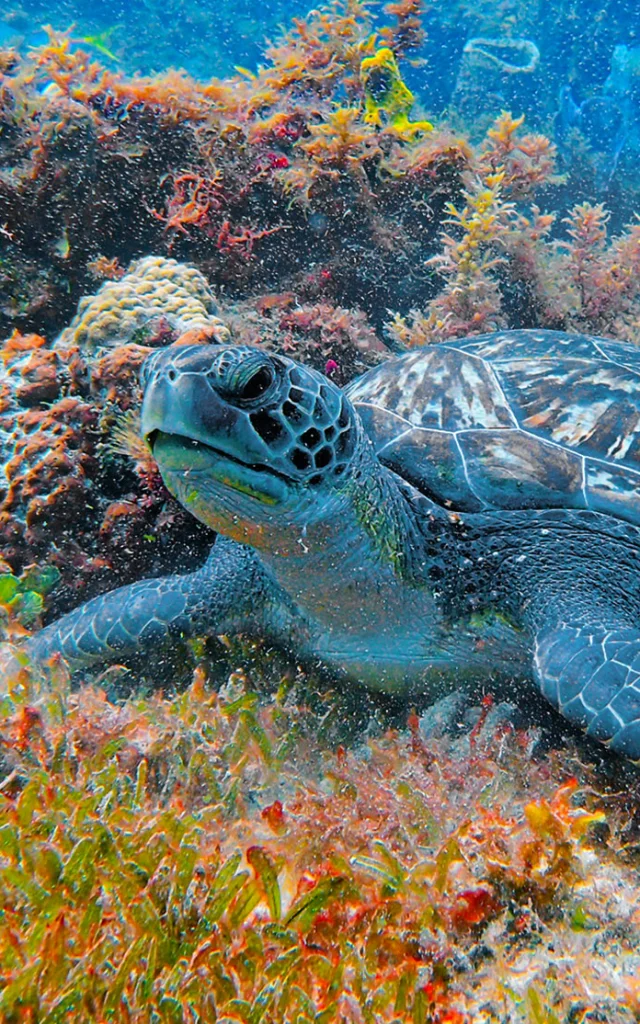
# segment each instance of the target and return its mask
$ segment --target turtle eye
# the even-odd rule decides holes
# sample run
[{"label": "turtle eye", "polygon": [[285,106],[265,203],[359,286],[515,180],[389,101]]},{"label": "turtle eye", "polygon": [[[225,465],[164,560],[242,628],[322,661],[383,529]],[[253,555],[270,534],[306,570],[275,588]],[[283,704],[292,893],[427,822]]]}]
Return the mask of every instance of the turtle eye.
[{"label": "turtle eye", "polygon": [[256,370],[242,386],[239,391],[239,397],[245,401],[253,401],[261,397],[269,388],[273,382],[274,376],[272,369],[268,365],[263,365]]}]

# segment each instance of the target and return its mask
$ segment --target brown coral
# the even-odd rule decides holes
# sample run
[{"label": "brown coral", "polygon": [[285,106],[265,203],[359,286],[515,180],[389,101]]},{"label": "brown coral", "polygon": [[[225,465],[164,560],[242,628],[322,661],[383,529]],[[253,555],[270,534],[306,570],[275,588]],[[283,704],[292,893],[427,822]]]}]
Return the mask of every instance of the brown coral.
[{"label": "brown coral", "polygon": [[[54,563],[61,571],[62,580],[53,597],[53,608],[62,608],[101,588],[150,572],[158,557],[157,532],[176,533],[175,543],[165,550],[176,553],[179,563],[193,544],[193,557],[205,551],[211,536],[169,499],[157,472],[148,459],[133,463],[108,442],[122,415],[139,405],[138,371],[151,346],[170,343],[184,326],[193,339],[227,339],[229,330],[213,312],[216,304],[205,279],[197,270],[172,260],[150,257],[133,264],[125,276],[102,286],[96,296],[84,299],[72,324],[50,348],[42,337],[15,334],[5,343],[0,386],[0,426],[6,484],[0,503],[0,534],[5,558],[16,572],[33,561]],[[147,345],[130,340],[142,335]]]},{"label": "brown coral", "polygon": [[188,329],[217,326],[224,337],[224,325],[215,317],[216,303],[207,281],[197,269],[163,257],[149,256],[132,263],[125,275],[113,280],[106,281],[95,295],[80,299],[77,313],[70,325],[60,335],[55,344],[60,347],[75,345],[89,353],[104,345],[122,344],[133,339],[137,332],[148,332],[150,324],[159,317],[163,317],[178,334]]}]

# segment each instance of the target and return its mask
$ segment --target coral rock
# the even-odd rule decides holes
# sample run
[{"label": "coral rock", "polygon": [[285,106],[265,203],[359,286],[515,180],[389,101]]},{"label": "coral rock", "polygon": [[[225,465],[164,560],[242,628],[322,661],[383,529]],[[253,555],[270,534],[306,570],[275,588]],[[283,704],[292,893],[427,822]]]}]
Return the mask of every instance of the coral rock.
[{"label": "coral rock", "polygon": [[100,529],[101,540],[105,542],[112,548],[119,548],[125,552],[141,542],[146,524],[144,512],[137,504],[129,500],[118,500],[112,502],[107,508]]},{"label": "coral rock", "polygon": [[103,403],[117,401],[120,408],[124,409],[129,407],[133,400],[140,367],[149,353],[149,347],[133,344],[128,344],[105,350],[101,356],[92,362],[90,374],[91,389],[92,395]]},{"label": "coral rock", "polygon": [[58,375],[58,362],[54,352],[38,349],[32,353],[23,368],[23,374],[24,382],[19,385],[16,392],[17,401],[23,406],[31,406],[55,400],[59,392],[60,383]]},{"label": "coral rock", "polygon": [[224,335],[224,325],[215,317],[216,303],[205,277],[195,268],[161,256],[148,256],[132,263],[125,275],[116,280],[106,281],[95,295],[83,297],[80,301],[77,314],[69,326],[58,337],[56,347],[74,345],[91,352],[99,347],[127,343],[138,333],[148,331],[154,319],[161,317],[168,321],[172,329],[180,333],[190,329],[220,328]]}]

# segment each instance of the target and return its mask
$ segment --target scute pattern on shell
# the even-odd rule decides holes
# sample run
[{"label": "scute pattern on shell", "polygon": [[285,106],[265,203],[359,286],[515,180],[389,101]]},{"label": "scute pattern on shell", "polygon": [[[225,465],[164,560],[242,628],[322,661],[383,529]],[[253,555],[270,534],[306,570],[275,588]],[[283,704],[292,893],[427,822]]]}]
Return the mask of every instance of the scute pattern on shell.
[{"label": "scute pattern on shell", "polygon": [[462,511],[565,507],[586,508],[640,524],[640,352],[629,345],[604,339],[549,331],[504,331],[438,345],[394,359],[368,372],[347,389],[383,462],[444,506]]}]

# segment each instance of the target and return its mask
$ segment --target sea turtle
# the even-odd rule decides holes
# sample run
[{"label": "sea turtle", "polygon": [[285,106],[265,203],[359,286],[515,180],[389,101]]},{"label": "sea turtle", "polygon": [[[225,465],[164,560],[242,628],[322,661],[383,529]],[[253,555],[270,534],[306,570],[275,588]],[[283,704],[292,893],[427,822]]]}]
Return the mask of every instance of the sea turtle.
[{"label": "sea turtle", "polygon": [[265,635],[340,672],[344,678],[393,691],[422,691],[436,695],[471,676],[533,677],[542,693],[566,718],[615,750],[640,760],[640,351],[627,344],[587,336],[535,330],[500,332],[431,346],[388,359],[342,391],[319,372],[255,348],[208,345],[169,347],[150,356],[143,369],[142,429],[170,492],[219,535],[205,566],[192,574],[141,581],[94,599],[41,631],[27,644],[27,653],[38,662],[58,651],[72,665],[119,658],[134,649],[151,649],[171,635],[241,632]]}]

